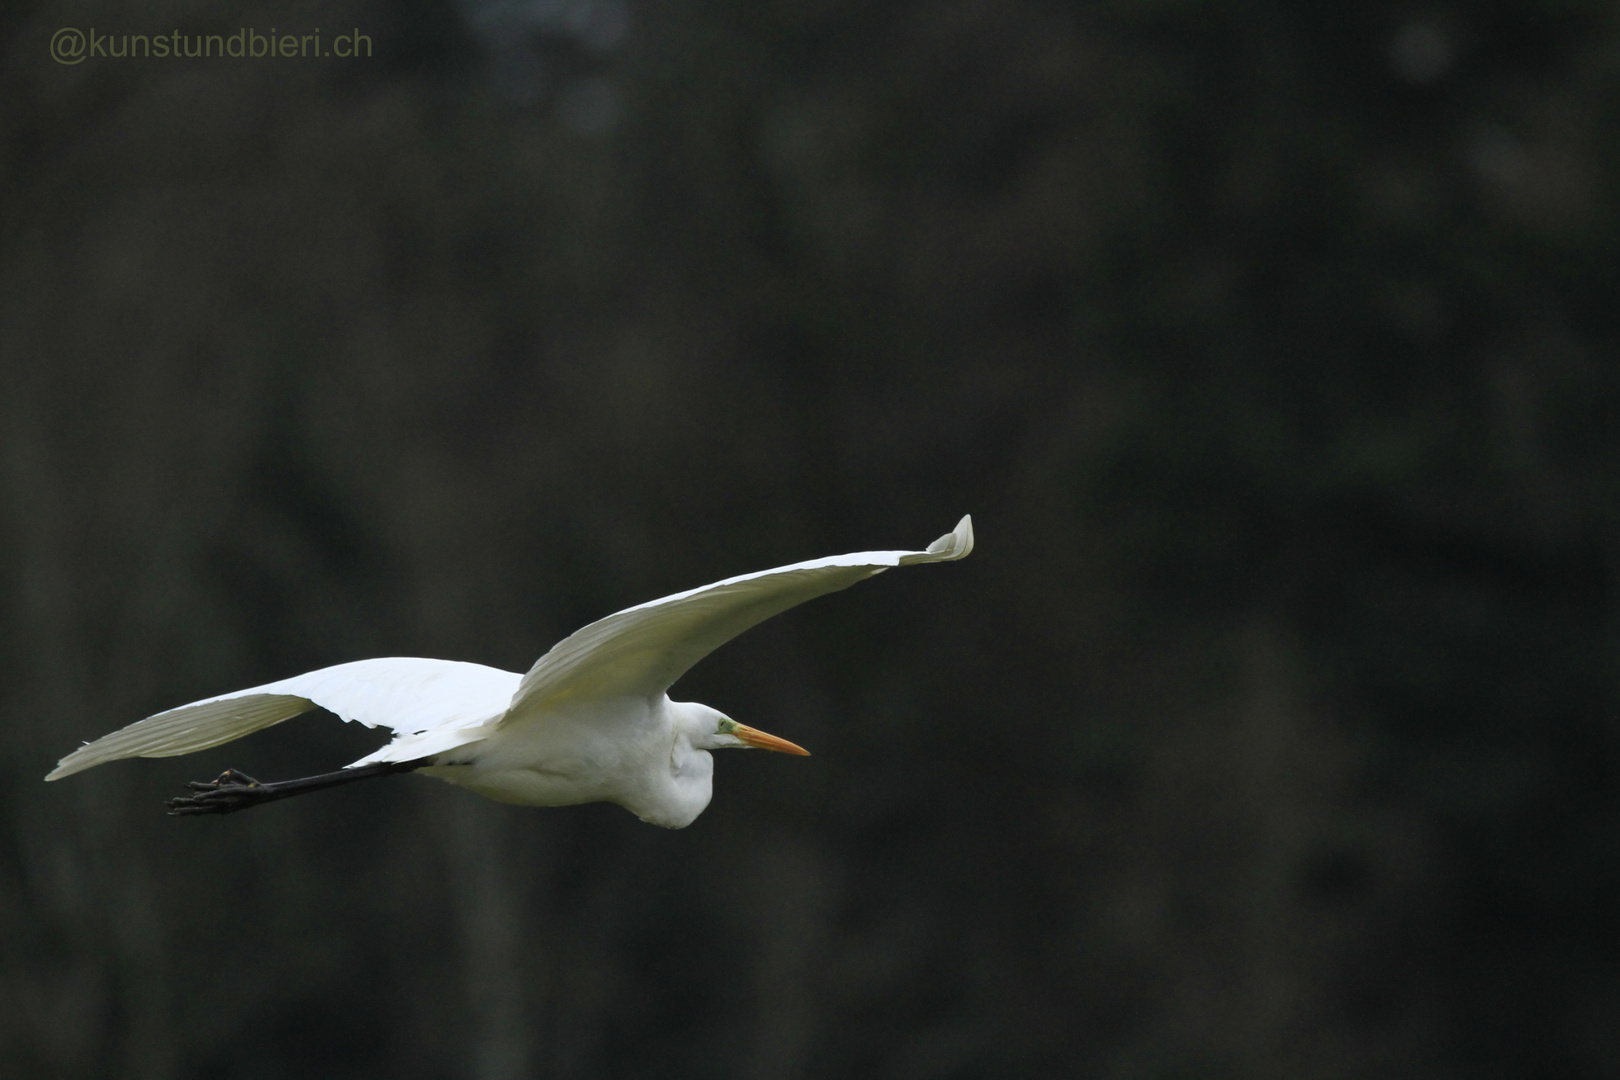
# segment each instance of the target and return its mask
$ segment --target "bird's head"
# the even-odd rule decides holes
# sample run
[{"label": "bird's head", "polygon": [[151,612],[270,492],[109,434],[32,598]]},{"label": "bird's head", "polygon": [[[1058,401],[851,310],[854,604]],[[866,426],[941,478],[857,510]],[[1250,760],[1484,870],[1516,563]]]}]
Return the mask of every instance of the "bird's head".
[{"label": "bird's head", "polygon": [[761,749],[809,757],[809,752],[791,742],[740,723],[709,707],[689,706],[685,718],[688,737],[693,749],[711,750],[732,748]]}]

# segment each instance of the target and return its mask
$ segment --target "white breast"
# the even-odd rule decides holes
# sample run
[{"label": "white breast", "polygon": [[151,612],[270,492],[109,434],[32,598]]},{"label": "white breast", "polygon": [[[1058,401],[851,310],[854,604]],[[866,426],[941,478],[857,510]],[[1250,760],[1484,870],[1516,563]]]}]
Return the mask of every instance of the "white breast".
[{"label": "white breast", "polygon": [[679,706],[663,695],[654,703],[642,698],[621,698],[553,706],[492,727],[483,739],[440,755],[434,765],[418,770],[499,801],[521,805],[559,806],[606,800],[620,805],[650,823],[677,829],[691,823],[709,803],[712,791],[713,762],[708,752],[692,748],[679,726]]}]

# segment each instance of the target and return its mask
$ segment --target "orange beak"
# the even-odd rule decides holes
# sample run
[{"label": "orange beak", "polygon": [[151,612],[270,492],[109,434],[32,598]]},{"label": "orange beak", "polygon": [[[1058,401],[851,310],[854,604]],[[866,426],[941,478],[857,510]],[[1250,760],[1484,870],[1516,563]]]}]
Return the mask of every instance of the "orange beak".
[{"label": "orange beak", "polygon": [[745,743],[749,747],[802,756],[809,756],[809,752],[793,743],[778,737],[738,723],[728,732]]}]

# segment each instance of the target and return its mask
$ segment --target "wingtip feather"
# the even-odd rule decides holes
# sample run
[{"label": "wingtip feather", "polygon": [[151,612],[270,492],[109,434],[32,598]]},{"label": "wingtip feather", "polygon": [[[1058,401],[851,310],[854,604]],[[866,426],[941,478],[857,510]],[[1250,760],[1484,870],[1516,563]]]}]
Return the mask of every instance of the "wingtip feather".
[{"label": "wingtip feather", "polygon": [[901,561],[925,561],[932,562],[957,560],[965,557],[973,550],[974,537],[970,515],[964,515],[953,531],[942,536],[929,545],[923,554],[926,558],[913,557]]},{"label": "wingtip feather", "polygon": [[44,777],[46,782],[58,780],[93,767],[102,762],[92,759],[86,752],[93,744],[86,741],[72,752],[58,760],[54,769]]},{"label": "wingtip feather", "polygon": [[220,745],[314,708],[314,702],[296,695],[249,693],[198,702],[149,717],[82,746],[60,760],[45,780],[52,781],[117,760],[138,757],[162,757],[177,756]]},{"label": "wingtip feather", "polygon": [[958,559],[965,557],[971,553],[974,547],[974,536],[971,515],[964,515],[959,522],[951,535],[956,540],[957,550],[952,557]]}]

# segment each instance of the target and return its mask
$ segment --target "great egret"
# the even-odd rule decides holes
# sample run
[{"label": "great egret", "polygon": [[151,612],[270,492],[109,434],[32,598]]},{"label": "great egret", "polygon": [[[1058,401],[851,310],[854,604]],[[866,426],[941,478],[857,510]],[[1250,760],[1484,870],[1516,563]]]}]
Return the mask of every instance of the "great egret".
[{"label": "great egret", "polygon": [[973,549],[971,518],[967,516],[924,551],[874,551],[822,558],[731,578],[623,610],[574,632],[547,652],[524,676],[468,662],[390,657],[351,662],[189,704],[131,724],[65,756],[45,779],[55,780],[116,759],[181,755],[219,745],[321,706],[347,720],[394,730],[392,742],[338,772],[266,784],[230,769],[213,781],[188,784],[196,794],[168,800],[172,815],[219,814],[370,777],[417,770],[503,802],[547,807],[609,800],[653,824],[680,829],[695,820],[712,799],[713,749],[752,747],[806,756],[797,745],[744,725],[705,705],[671,701],[665,691],[686,671],[720,645],[771,616],[894,567],[961,559]]}]

